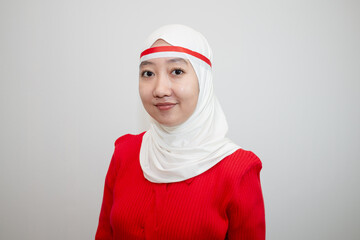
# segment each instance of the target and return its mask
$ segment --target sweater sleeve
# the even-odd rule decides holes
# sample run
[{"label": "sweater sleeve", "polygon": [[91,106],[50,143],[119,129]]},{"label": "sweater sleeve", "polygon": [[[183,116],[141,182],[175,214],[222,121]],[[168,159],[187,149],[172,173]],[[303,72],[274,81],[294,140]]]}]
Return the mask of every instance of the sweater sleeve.
[{"label": "sweater sleeve", "polygon": [[118,155],[115,146],[115,150],[110,163],[108,171],[106,175],[104,187],[103,200],[100,213],[98,226],[95,237],[95,240],[106,240],[113,239],[112,235],[112,229],[110,221],[110,215],[112,207],[113,201],[113,190],[116,178],[118,166]]},{"label": "sweater sleeve", "polygon": [[244,174],[236,190],[235,191],[227,212],[229,219],[229,226],[226,239],[230,240],[234,239],[259,240],[265,240],[265,216],[264,205],[260,181],[260,171],[262,167],[259,159],[258,162],[251,167]]}]

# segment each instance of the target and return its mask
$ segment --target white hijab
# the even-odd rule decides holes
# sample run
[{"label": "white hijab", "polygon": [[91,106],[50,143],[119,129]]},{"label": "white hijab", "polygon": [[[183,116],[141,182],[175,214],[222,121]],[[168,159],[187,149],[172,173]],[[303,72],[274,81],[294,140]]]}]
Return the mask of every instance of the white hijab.
[{"label": "white hijab", "polygon": [[197,75],[199,83],[199,94],[197,106],[193,114],[182,124],[173,127],[169,127],[159,124],[156,120],[151,119],[150,129],[144,134],[140,151],[140,164],[146,179],[152,182],[159,183],[167,183],[183,181],[198,175],[208,170],[222,160],[222,159],[236,151],[239,147],[230,140],[225,137],[228,127],[226,119],[219,103],[213,92],[212,73],[211,65],[195,54],[199,53],[212,62],[212,51],[206,39],[198,32],[184,25],[167,25],[158,29],[151,34],[146,41],[144,50],[148,49],[157,39],[162,39],[173,46],[177,46],[188,49],[196,53],[192,54],[185,52],[172,51],[151,53],[141,57],[140,62],[153,58],[164,57],[181,57],[190,61]]}]

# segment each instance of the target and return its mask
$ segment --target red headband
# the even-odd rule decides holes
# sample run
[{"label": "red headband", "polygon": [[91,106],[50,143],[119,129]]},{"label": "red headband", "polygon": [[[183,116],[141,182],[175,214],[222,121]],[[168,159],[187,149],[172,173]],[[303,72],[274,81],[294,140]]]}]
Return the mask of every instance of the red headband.
[{"label": "red headband", "polygon": [[211,62],[208,58],[203,55],[199,53],[186,48],[181,47],[177,46],[158,46],[160,47],[155,47],[149,48],[145,50],[141,53],[140,58],[146,55],[159,52],[182,52],[193,56],[199,59],[200,59],[208,64],[209,64],[210,68],[212,66]]}]

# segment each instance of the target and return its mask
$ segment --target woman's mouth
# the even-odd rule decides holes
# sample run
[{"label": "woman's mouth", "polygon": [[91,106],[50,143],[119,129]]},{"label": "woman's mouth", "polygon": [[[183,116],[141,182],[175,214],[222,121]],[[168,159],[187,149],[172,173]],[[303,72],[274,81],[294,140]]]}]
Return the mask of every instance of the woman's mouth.
[{"label": "woman's mouth", "polygon": [[169,110],[175,106],[177,104],[175,103],[166,102],[164,103],[158,103],[154,105],[158,108],[158,109],[162,111],[165,110]]}]

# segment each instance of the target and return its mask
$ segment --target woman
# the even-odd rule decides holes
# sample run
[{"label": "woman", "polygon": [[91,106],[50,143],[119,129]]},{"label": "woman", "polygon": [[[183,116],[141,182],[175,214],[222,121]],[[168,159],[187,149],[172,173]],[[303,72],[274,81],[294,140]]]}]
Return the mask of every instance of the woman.
[{"label": "woman", "polygon": [[212,52],[206,40],[201,34],[190,28],[182,25],[167,25],[157,30],[149,36],[140,60],[139,92],[144,107],[152,118],[150,128],[147,132],[137,135],[125,135],[116,140],[115,149],[105,181],[105,188],[96,239],[265,239],[265,226],[264,207],[259,175],[262,166],[260,160],[252,152],[241,149],[226,137],[227,123],[221,108],[213,93],[212,76]]}]

